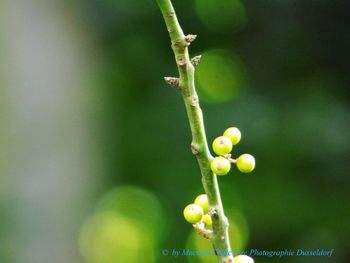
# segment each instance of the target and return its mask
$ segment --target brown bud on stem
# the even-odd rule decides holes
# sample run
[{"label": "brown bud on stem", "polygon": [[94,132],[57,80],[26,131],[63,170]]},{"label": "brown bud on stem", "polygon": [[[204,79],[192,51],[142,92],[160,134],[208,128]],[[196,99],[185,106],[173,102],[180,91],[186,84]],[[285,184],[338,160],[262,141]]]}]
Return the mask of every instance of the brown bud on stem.
[{"label": "brown bud on stem", "polygon": [[185,40],[189,43],[193,42],[196,38],[198,36],[193,34],[187,34],[189,35],[185,36]]},{"label": "brown bud on stem", "polygon": [[199,56],[196,56],[191,59],[191,63],[195,66],[197,66],[199,63],[201,59],[201,55],[197,55]]},{"label": "brown bud on stem", "polygon": [[177,87],[179,86],[179,79],[174,77],[164,77],[165,82],[169,85]]}]

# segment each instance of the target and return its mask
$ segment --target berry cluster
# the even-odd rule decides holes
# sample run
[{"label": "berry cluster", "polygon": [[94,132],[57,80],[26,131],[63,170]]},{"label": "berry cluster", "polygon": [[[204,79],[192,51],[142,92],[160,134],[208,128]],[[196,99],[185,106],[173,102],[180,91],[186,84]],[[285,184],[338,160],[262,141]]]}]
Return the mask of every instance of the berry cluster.
[{"label": "berry cluster", "polygon": [[234,145],[238,144],[241,139],[241,133],[238,128],[234,127],[229,127],[231,128],[226,129],[222,136],[217,137],[213,142],[212,147],[215,154],[219,155],[212,160],[210,166],[213,173],[220,176],[225,175],[230,171],[231,167],[231,162],[237,165],[238,170],[244,173],[249,173],[253,171],[255,167],[255,160],[253,156],[249,154],[244,154],[240,155],[237,159],[232,159],[230,154]]},{"label": "berry cluster", "polygon": [[201,194],[195,198],[194,203],[190,204],[186,206],[183,212],[185,218],[189,223],[194,224],[201,222],[205,224],[206,226],[210,226],[212,223],[211,217],[208,213],[209,209],[209,204],[208,199],[206,194]]}]

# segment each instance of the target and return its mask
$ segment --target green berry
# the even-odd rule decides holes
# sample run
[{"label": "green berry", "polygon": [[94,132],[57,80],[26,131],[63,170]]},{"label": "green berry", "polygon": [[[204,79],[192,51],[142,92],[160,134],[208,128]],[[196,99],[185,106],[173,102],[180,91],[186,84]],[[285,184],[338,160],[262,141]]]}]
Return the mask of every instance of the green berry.
[{"label": "green berry", "polygon": [[211,165],[210,166],[212,171],[217,175],[223,175],[227,174],[230,170],[231,166],[231,164],[228,160],[223,157],[216,157],[211,161]]},{"label": "green berry", "polygon": [[229,138],[228,138],[224,136],[219,136],[221,137],[218,137],[214,140],[212,145],[214,152],[218,155],[225,155],[231,152],[232,148],[232,143]]},{"label": "green berry", "polygon": [[196,204],[201,206],[203,210],[204,213],[207,213],[209,209],[209,205],[208,198],[206,194],[202,194],[198,196],[197,196],[194,202]]},{"label": "green berry", "polygon": [[250,257],[246,255],[239,255],[235,257],[234,258],[234,262],[237,263],[254,263],[254,260]]},{"label": "green berry", "polygon": [[197,223],[202,220],[203,214],[203,210],[201,206],[196,204],[190,204],[186,206],[183,212],[185,218],[189,223],[193,224]]},{"label": "green berry", "polygon": [[206,214],[205,216],[204,214],[202,221],[206,224],[204,225],[211,226],[212,224],[212,220],[210,215]]},{"label": "green berry", "polygon": [[242,154],[242,155],[238,157],[236,164],[239,170],[244,173],[249,173],[254,170],[255,166],[255,160],[253,156],[249,154]]},{"label": "green berry", "polygon": [[235,127],[231,127],[227,129],[226,129],[222,136],[224,136],[230,139],[231,142],[233,146],[234,145],[238,144],[241,139],[241,133],[239,129]]}]

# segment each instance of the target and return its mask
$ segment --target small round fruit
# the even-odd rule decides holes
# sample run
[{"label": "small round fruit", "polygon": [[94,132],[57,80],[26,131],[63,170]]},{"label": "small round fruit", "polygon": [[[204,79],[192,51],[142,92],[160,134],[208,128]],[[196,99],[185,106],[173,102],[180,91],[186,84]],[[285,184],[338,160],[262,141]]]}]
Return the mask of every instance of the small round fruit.
[{"label": "small round fruit", "polygon": [[187,221],[192,224],[199,223],[197,222],[201,221],[203,215],[203,211],[202,207],[196,204],[190,204],[186,206],[183,212],[184,216],[186,220]]},{"label": "small round fruit", "polygon": [[210,226],[212,225],[212,220],[210,215],[207,214],[203,216],[203,219],[202,219],[205,224],[205,225]]},{"label": "small round fruit", "polygon": [[224,136],[219,136],[214,140],[212,145],[214,152],[218,155],[225,155],[231,152],[232,148],[232,143],[229,138],[228,138]]},{"label": "small round fruit", "polygon": [[226,159],[223,157],[215,157],[211,162],[211,170],[217,175],[224,175],[228,173],[230,171],[231,165],[230,161]]},{"label": "small round fruit", "polygon": [[255,166],[255,160],[253,156],[249,154],[242,154],[242,155],[238,157],[236,164],[239,170],[244,173],[249,173],[254,170]]},{"label": "small round fruit", "polygon": [[230,127],[224,131],[223,136],[229,138],[232,144],[233,145],[234,145],[238,144],[241,139],[241,133],[239,129],[235,127]]},{"label": "small round fruit", "polygon": [[246,255],[239,255],[235,257],[234,258],[234,262],[237,263],[254,263],[254,260],[250,257]]},{"label": "small round fruit", "polygon": [[203,210],[204,214],[206,214],[207,213],[209,209],[209,205],[208,198],[206,194],[202,194],[198,196],[197,196],[194,202],[196,204],[201,206]]}]

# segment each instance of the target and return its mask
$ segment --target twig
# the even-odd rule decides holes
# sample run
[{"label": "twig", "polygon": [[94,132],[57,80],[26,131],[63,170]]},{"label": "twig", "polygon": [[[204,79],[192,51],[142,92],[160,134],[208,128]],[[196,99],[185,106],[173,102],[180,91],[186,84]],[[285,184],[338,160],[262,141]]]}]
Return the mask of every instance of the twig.
[{"label": "twig", "polygon": [[[209,150],[204,125],[202,111],[199,104],[198,96],[195,89],[194,78],[195,69],[189,57],[188,48],[194,37],[185,36],[180,26],[173,7],[170,0],[157,0],[159,6],[163,15],[170,37],[174,54],[178,69],[179,75],[179,86],[185,105],[189,121],[192,134],[192,139],[191,148],[193,153],[197,158],[202,176],[202,184],[207,195],[212,213],[212,225],[213,231],[210,237],[217,255],[220,263],[228,263],[233,262],[233,257],[231,251],[228,233],[228,221],[224,213],[220,195],[219,188],[216,175],[211,172],[210,163],[213,158]],[[198,64],[196,60],[194,64]]]}]

